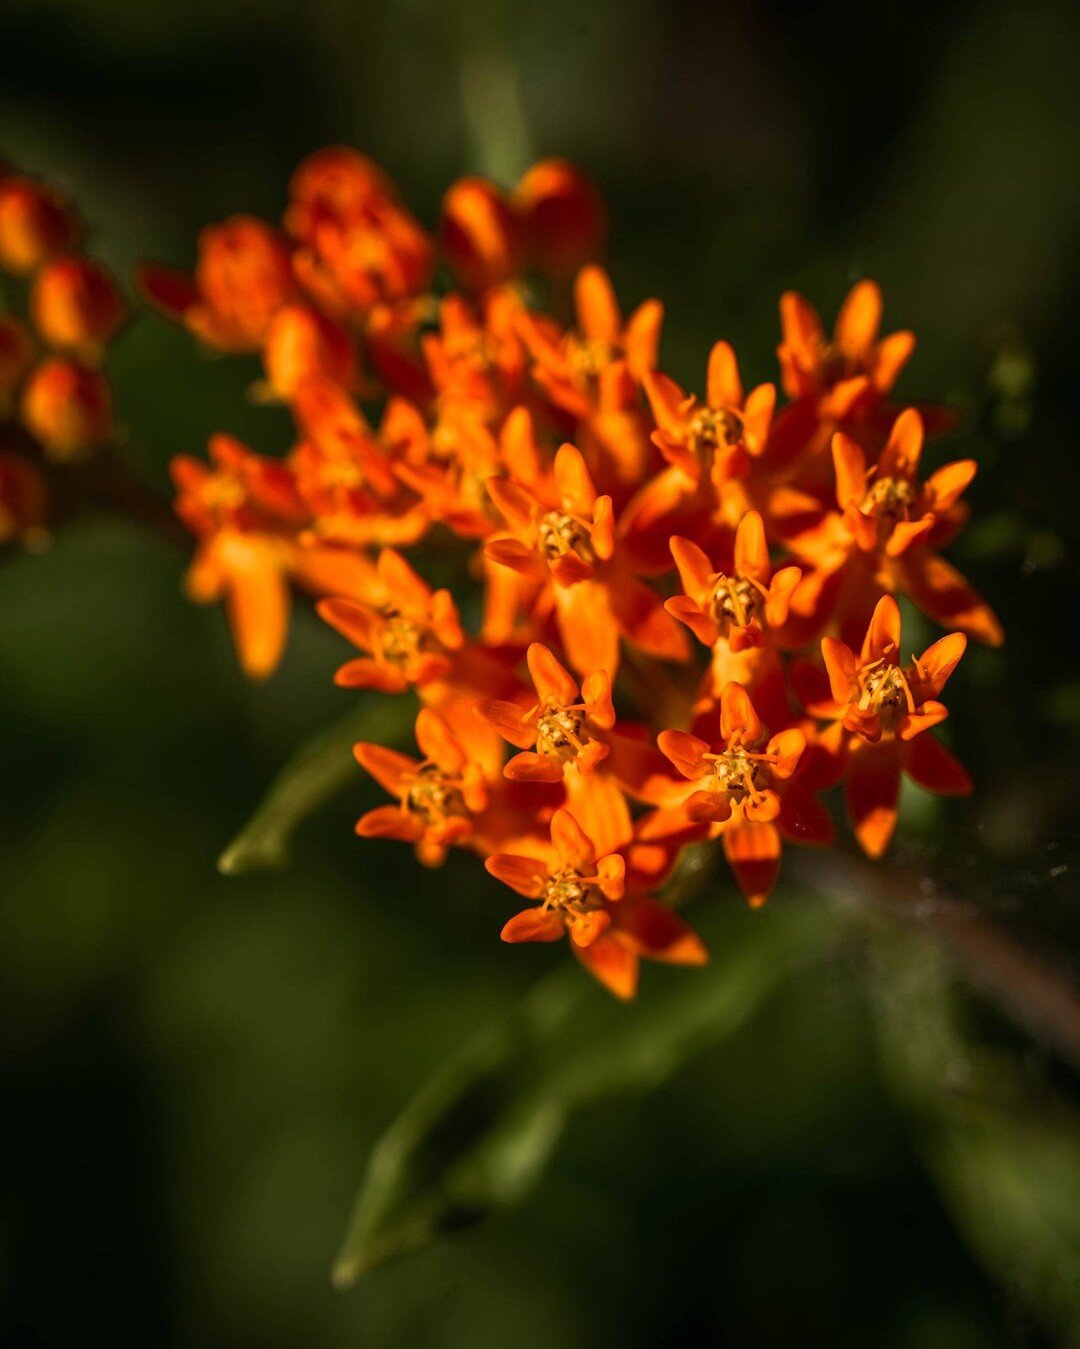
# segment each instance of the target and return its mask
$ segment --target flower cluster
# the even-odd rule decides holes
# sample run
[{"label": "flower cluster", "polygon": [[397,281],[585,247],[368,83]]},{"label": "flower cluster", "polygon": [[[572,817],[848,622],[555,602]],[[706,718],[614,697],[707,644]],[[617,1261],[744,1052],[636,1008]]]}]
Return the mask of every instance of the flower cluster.
[{"label": "flower cluster", "polygon": [[115,434],[110,389],[101,367],[107,344],[125,320],[125,304],[108,269],[79,251],[83,228],[73,207],[56,189],[0,163],[0,299],[6,302],[0,306],[0,544],[21,543],[32,545],[41,540],[55,507],[52,488],[63,467],[106,445]]},{"label": "flower cluster", "polygon": [[[865,280],[848,295],[830,336],[807,301],[792,293],[781,299],[780,383],[747,388],[730,344],[712,347],[700,392],[684,389],[659,367],[663,305],[651,298],[627,314],[596,258],[604,236],[604,209],[592,184],[563,160],[535,164],[511,191],[468,177],[448,189],[436,232],[425,231],[382,170],[354,150],[317,152],[294,173],[281,227],[239,216],[203,231],[194,273],[153,265],[141,270],[143,293],[210,347],[259,354],[264,374],[255,393],[288,405],[298,436],[288,457],[270,460],[223,434],[210,440],[210,461],[176,460],[177,509],[198,540],[188,586],[197,600],[225,599],[242,665],[254,677],[271,672],[284,649],[292,587],[314,594],[319,612],[357,651],[336,673],[339,686],[416,698],[416,755],[365,742],[355,756],[392,800],[362,816],[357,833],[409,842],[427,866],[466,848],[528,903],[501,930],[506,942],[567,940],[575,955],[617,996],[634,994],[641,957],[689,965],[706,959],[702,942],[657,895],[687,845],[717,839],[748,902],[762,905],[777,880],[783,842],[828,846],[835,830],[820,793],[843,782],[854,834],[869,855],[881,854],[894,830],[901,773],[935,793],[967,793],[970,779],[931,729],[947,715],[939,697],[970,636],[995,645],[1002,635],[991,609],[940,554],[965,520],[961,497],[976,469],[968,460],[919,475],[924,435],[947,424],[947,413],[895,404],[891,391],[915,344],[910,332],[881,336],[881,293]],[[462,616],[456,596],[432,585],[403,553],[423,542],[451,552],[475,597]],[[903,653],[897,593],[951,631],[917,658]]]}]

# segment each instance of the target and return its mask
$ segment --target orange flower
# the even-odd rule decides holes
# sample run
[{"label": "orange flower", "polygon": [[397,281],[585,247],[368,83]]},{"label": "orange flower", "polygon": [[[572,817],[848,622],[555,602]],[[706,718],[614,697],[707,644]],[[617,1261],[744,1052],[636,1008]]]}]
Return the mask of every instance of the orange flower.
[{"label": "orange flower", "polygon": [[752,749],[764,737],[761,722],[745,689],[734,681],[725,687],[721,696],[721,743],[715,751],[708,743],[684,731],[668,730],[657,738],[661,750],[685,778],[698,785],[681,806],[689,819],[722,825],[723,847],[738,882],[752,906],[763,905],[776,880],[780,856],[780,836],[775,824],[781,814],[781,784],[792,775],[807,744],[803,732],[795,727],[780,731],[771,738],[762,753]]},{"label": "orange flower", "polygon": [[256,351],[261,347],[274,314],[297,298],[288,243],[278,231],[254,217],[238,215],[203,230],[199,238],[198,261],[193,275],[176,268],[150,263],[140,266],[136,277],[143,295],[168,317],[183,323],[196,337],[213,347],[229,351]]},{"label": "orange flower", "polygon": [[523,751],[511,758],[504,768],[506,777],[520,781],[559,782],[570,768],[588,775],[608,752],[603,735],[616,724],[609,677],[601,670],[588,675],[579,691],[578,685],[547,647],[533,642],[527,652],[528,666],[539,700],[523,716],[519,705],[487,697],[477,704],[477,711],[508,741]]},{"label": "orange flower", "polygon": [[914,408],[899,414],[877,464],[868,471],[864,452],[852,438],[838,432],[833,441],[837,502],[842,513],[826,512],[816,525],[787,539],[788,547],[798,556],[816,564],[795,593],[793,607],[797,614],[819,624],[831,613],[838,613],[844,638],[863,631],[880,591],[904,591],[929,618],[945,626],[954,626],[991,645],[1000,645],[1004,635],[993,611],[956,570],[932,549],[950,541],[964,517],[957,502],[977,471],[973,460],[957,461],[940,468],[921,484],[917,477],[924,436],[921,416]]},{"label": "orange flower", "polygon": [[821,741],[843,764],[848,810],[861,846],[872,858],[883,854],[896,827],[898,791],[902,772],[929,791],[944,795],[965,795],[973,789],[967,771],[936,738],[925,733],[949,715],[937,698],[964,653],[967,638],[956,632],[936,641],[906,668],[900,666],[901,616],[895,600],[887,594],[878,601],[859,656],[839,640],[824,637],[821,648],[828,678],[827,690],[819,672],[805,664],[796,667],[797,686],[811,716],[832,720],[836,726]]},{"label": "orange flower", "polygon": [[20,410],[23,423],[49,456],[58,461],[68,461],[98,449],[112,438],[114,431],[111,396],[108,385],[100,372],[69,359],[53,356],[37,365],[27,379],[22,392]]},{"label": "orange flower", "polygon": [[700,941],[677,915],[646,895],[632,894],[625,896],[626,870],[624,858],[616,853],[597,858],[594,845],[568,810],[557,810],[551,819],[551,849],[548,859],[497,853],[486,861],[487,871],[525,897],[539,902],[537,907],[522,911],[504,925],[501,936],[505,942],[555,941],[568,934],[573,954],[610,991],[624,1000],[633,997],[637,989],[639,960],[643,956],[669,963],[697,965],[705,962],[708,954]]},{"label": "orange flower", "polygon": [[588,178],[566,159],[550,158],[536,162],[520,179],[512,195],[514,206],[523,220],[530,246],[540,268],[558,278],[569,277],[584,263],[592,261],[601,250],[607,231],[606,211],[600,194]]},{"label": "orange flower", "polygon": [[497,185],[481,177],[472,176],[462,178],[452,184],[443,198],[440,227],[440,246],[451,267],[469,289],[479,291],[502,284],[521,273],[524,260],[524,241],[521,224],[510,201]]},{"label": "orange flower", "polygon": [[799,293],[788,291],[779,302],[783,339],[777,350],[785,393],[793,400],[814,400],[820,417],[837,420],[853,417],[883,398],[891,389],[913,350],[916,338],[907,330],[878,339],[883,308],[880,288],[871,280],[857,282],[841,307],[831,341],[826,338],[818,313]]},{"label": "orange flower", "polygon": [[659,299],[645,300],[625,322],[607,272],[597,265],[582,268],[574,283],[574,299],[577,327],[563,334],[548,317],[523,310],[518,326],[536,363],[533,376],[557,406],[576,417],[584,418],[595,412],[600,380],[606,368],[623,359],[637,381],[655,366],[664,309]]},{"label": "orange flower", "polygon": [[791,595],[802,574],[800,569],[789,565],[773,573],[762,517],[758,512],[748,512],[738,524],[734,544],[734,564],[729,573],[715,570],[707,555],[691,540],[677,536],[671,539],[671,549],[685,593],[665,601],[667,611],[688,627],[706,647],[724,641],[734,653],[766,644],[765,628],[772,634],[786,622]]},{"label": "orange flower", "polygon": [[125,317],[125,305],[109,272],[99,264],[81,257],[67,256],[48,262],[36,275],[30,297],[30,313],[36,328],[46,343],[55,348],[70,351],[85,363],[96,364],[101,361],[107,343],[117,331]]},{"label": "orange flower", "polygon": [[444,678],[452,668],[451,654],[462,646],[464,639],[456,606],[448,590],[433,591],[395,550],[383,549],[376,568],[380,599],[375,603],[333,598],[320,602],[316,609],[322,618],[367,655],[346,662],[335,674],[335,683],[345,688],[375,688],[391,694]]},{"label": "orange flower", "polygon": [[387,837],[415,844],[418,859],[426,866],[441,865],[450,846],[466,844],[475,832],[475,817],[486,808],[487,800],[483,769],[471,761],[445,721],[431,708],[422,708],[416,717],[415,738],[424,758],[419,760],[376,744],[361,742],[353,747],[358,763],[400,802],[397,806],[376,807],[361,817],[355,828],[360,837]]},{"label": "orange flower", "polygon": [[744,476],[749,469],[750,457],[762,454],[775,406],[775,387],[762,383],[745,396],[735,355],[728,342],[715,343],[708,362],[706,404],[686,392],[669,377],[657,371],[645,372],[643,384],[659,429],[652,436],[665,458],[695,484],[711,481],[719,494],[731,479]]},{"label": "orange flower", "polygon": [[349,149],[334,146],[308,158],[295,172],[290,188],[290,204],[285,215],[285,228],[298,245],[293,261],[296,275],[306,291],[321,307],[336,318],[369,318],[381,308],[419,295],[429,284],[434,258],[433,244],[424,230],[399,201],[389,177],[371,161]]},{"label": "orange flower", "polygon": [[619,664],[619,635],[648,654],[681,661],[688,651],[677,627],[665,612],[659,595],[635,577],[626,562],[616,551],[615,525],[610,497],[598,495],[579,449],[567,443],[556,454],[553,473],[554,500],[549,503],[510,479],[491,478],[488,489],[514,537],[493,540],[485,546],[485,556],[545,586],[536,604],[553,603],[563,644],[574,668],[583,673],[602,668],[613,676]]},{"label": "orange flower", "polygon": [[77,218],[68,203],[51,188],[22,175],[4,176],[0,165],[0,267],[15,275],[26,276],[74,245],[80,232]]}]

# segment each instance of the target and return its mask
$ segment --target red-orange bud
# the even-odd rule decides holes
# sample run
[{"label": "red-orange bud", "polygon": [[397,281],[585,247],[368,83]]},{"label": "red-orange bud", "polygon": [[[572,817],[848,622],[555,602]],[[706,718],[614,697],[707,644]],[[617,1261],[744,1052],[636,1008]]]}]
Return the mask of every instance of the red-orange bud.
[{"label": "red-orange bud", "polygon": [[34,344],[32,336],[24,324],[14,317],[0,315],[0,416],[8,416],[12,409],[17,388],[32,363],[34,354]]},{"label": "red-orange bud", "polygon": [[540,268],[558,277],[568,277],[584,264],[595,259],[601,251],[606,236],[607,218],[603,201],[596,187],[576,166],[561,158],[551,158],[536,162],[522,177],[514,191],[513,202],[526,224],[530,243]]},{"label": "red-orange bud", "polygon": [[45,484],[37,468],[19,455],[0,452],[0,545],[16,541],[32,542],[35,535],[40,536],[44,520],[47,499]]},{"label": "red-orange bud", "polygon": [[125,318],[125,304],[111,275],[101,264],[81,257],[70,256],[57,259],[45,265],[36,277],[30,299],[30,313],[37,330],[49,345],[72,352],[91,364],[101,359],[106,345]]},{"label": "red-orange bud", "polygon": [[354,388],[357,378],[357,361],[355,345],[346,332],[316,310],[298,305],[290,305],[278,311],[267,330],[264,352],[264,363],[269,384],[278,397],[287,399],[293,396],[304,381],[313,377],[325,377],[346,388]]},{"label": "red-orange bud", "polygon": [[61,197],[49,188],[26,177],[16,175],[0,180],[0,265],[13,274],[26,275],[73,245],[79,233],[77,218]]},{"label": "red-orange bud", "polygon": [[111,397],[108,385],[101,372],[69,359],[54,357],[41,363],[30,374],[22,393],[21,414],[24,425],[53,459],[67,460],[99,447],[110,439],[113,433]]},{"label": "red-orange bud", "polygon": [[484,178],[472,176],[463,178],[454,183],[444,196],[440,226],[440,246],[450,265],[468,287],[479,290],[505,282],[520,272],[524,262],[524,235],[522,226],[509,200],[497,185]]}]

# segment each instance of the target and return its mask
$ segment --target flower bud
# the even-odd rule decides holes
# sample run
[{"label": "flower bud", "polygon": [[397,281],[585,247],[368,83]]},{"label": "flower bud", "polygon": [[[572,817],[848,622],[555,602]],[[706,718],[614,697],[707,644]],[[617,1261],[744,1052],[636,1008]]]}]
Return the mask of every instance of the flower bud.
[{"label": "flower bud", "polygon": [[481,177],[465,177],[453,184],[444,196],[440,229],[440,246],[452,268],[470,289],[480,290],[503,283],[519,273],[524,263],[524,240],[522,227],[510,202],[498,186]]},{"label": "flower bud", "polygon": [[16,175],[0,180],[0,266],[16,275],[28,275],[51,258],[73,246],[79,232],[77,220],[63,199],[49,188],[26,177]]},{"label": "flower bud", "polygon": [[290,305],[278,311],[267,330],[264,349],[264,364],[270,389],[278,398],[289,399],[304,381],[315,376],[324,377],[345,388],[354,388],[357,378],[357,363],[354,343],[346,332],[317,311],[298,305]]},{"label": "flower bud", "polygon": [[9,416],[13,408],[17,389],[33,360],[34,344],[31,334],[19,320],[10,316],[0,315],[0,417]]},{"label": "flower bud", "polygon": [[72,459],[99,447],[110,439],[113,433],[111,397],[107,382],[101,372],[69,359],[54,356],[39,364],[31,373],[24,387],[21,403],[21,415],[24,425],[51,458],[60,461]]},{"label": "flower bud", "polygon": [[20,541],[31,543],[42,537],[47,497],[44,482],[37,468],[18,454],[0,453],[0,545]]},{"label": "flower bud", "polygon": [[124,302],[110,274],[102,265],[81,257],[69,256],[54,260],[43,267],[36,277],[30,299],[30,313],[37,330],[50,346],[70,351],[92,365],[101,361],[105,346],[123,321],[125,314]]},{"label": "flower bud", "polygon": [[606,210],[597,188],[580,170],[566,160],[551,158],[536,162],[522,177],[514,191],[514,203],[525,222],[534,256],[541,269],[557,277],[569,277],[582,265],[595,259],[600,252],[606,235]]},{"label": "flower bud", "polygon": [[201,303],[188,315],[189,325],[210,344],[234,350],[254,350],[260,346],[269,324],[277,310],[294,299],[296,294],[289,249],[279,231],[252,217],[237,216],[201,231],[195,283]]}]

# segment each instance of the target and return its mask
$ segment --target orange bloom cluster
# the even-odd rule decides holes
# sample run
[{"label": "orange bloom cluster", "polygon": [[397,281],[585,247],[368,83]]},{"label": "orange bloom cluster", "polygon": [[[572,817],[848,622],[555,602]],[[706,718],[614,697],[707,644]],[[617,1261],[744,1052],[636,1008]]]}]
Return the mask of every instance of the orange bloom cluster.
[{"label": "orange bloom cluster", "polygon": [[80,253],[82,226],[71,203],[50,186],[0,163],[0,299],[8,301],[0,309],[0,543],[34,543],[43,537],[50,512],[49,475],[57,468],[101,448],[114,437],[111,393],[101,367],[107,344],[124,322],[126,307],[108,269]]},{"label": "orange bloom cluster", "polygon": [[[465,848],[527,903],[501,929],[506,942],[567,940],[578,960],[619,997],[635,993],[640,958],[694,965],[707,957],[700,939],[657,895],[687,845],[718,839],[738,885],[752,906],[764,903],[778,876],[783,843],[830,845],[835,827],[820,794],[842,782],[857,841],[876,857],[894,830],[901,774],[938,793],[966,793],[970,780],[931,729],[947,715],[939,696],[970,637],[996,645],[1002,633],[989,607],[940,554],[962,525],[971,460],[919,475],[924,432],[946,424],[946,414],[895,405],[891,391],[915,343],[909,332],[881,337],[881,293],[869,280],[852,289],[830,337],[808,302],[791,293],[781,299],[780,383],[747,388],[730,345],[712,347],[701,392],[684,389],[659,368],[663,305],[652,298],[627,313],[595,258],[604,237],[604,212],[595,188],[565,161],[537,163],[511,191],[472,176],[448,189],[437,230],[426,232],[380,167],[340,147],[315,154],[296,170],[280,227],[240,216],[203,231],[194,273],[147,265],[140,282],[151,300],[211,347],[260,354],[259,398],[282,400],[293,414],[298,440],[286,459],[269,459],[220,434],[210,441],[210,463],[182,456],[174,465],[179,512],[199,542],[188,585],[197,600],[225,599],[242,665],[253,676],[269,674],[282,653],[293,586],[317,596],[319,614],[356,648],[336,683],[416,699],[416,755],[365,742],[355,756],[392,799],[361,818],[357,833],[410,843],[427,866]],[[897,593],[952,631],[917,658],[903,652]],[[451,552],[469,595],[434,586],[403,552],[425,542]]]}]

